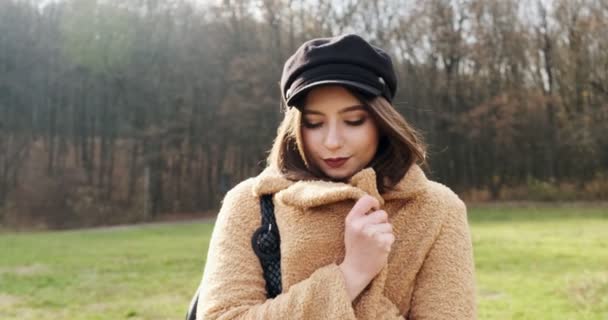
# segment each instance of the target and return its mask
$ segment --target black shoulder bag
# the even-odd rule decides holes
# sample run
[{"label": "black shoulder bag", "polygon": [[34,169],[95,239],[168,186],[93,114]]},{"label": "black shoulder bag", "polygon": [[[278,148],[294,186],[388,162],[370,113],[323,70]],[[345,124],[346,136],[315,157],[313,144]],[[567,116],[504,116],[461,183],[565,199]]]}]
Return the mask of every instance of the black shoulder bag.
[{"label": "black shoulder bag", "polygon": [[[251,240],[253,250],[259,259],[263,269],[263,275],[266,282],[267,298],[273,298],[282,292],[282,288],[280,262],[280,237],[274,214],[274,207],[272,199],[272,194],[260,196],[261,216],[261,225],[254,233]],[[186,318],[186,320],[196,320],[196,312],[200,287],[199,287],[192,298]]]}]

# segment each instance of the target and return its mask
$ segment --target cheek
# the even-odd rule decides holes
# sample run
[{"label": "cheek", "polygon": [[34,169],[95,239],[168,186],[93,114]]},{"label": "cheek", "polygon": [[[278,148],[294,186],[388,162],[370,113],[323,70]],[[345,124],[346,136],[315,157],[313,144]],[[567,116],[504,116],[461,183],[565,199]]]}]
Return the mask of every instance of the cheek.
[{"label": "cheek", "polygon": [[357,132],[357,134],[353,136],[353,140],[357,145],[357,149],[359,149],[361,154],[365,156],[369,161],[375,155],[378,144],[378,132],[374,126],[369,126]]},{"label": "cheek", "polygon": [[314,147],[319,145],[318,141],[318,134],[315,134],[315,132],[310,130],[302,129],[302,142],[304,149],[305,153],[310,156],[310,155],[314,155],[316,152]]}]

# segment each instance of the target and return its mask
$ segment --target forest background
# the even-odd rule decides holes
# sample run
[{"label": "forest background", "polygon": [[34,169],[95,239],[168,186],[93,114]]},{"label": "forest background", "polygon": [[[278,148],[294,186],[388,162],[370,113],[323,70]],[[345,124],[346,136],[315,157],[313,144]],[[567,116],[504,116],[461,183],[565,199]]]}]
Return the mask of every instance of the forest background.
[{"label": "forest background", "polygon": [[453,188],[466,202],[493,201],[608,201],[608,0],[433,0],[423,1],[401,0],[258,0],[191,1],[181,0],[80,0],[46,1],[4,0],[0,2],[0,225],[10,228],[70,228],[213,215],[226,191],[243,179],[260,173],[281,117],[278,84],[284,60],[304,41],[311,38],[355,32],[391,53],[400,81],[394,106],[422,133],[430,147],[428,176]]}]

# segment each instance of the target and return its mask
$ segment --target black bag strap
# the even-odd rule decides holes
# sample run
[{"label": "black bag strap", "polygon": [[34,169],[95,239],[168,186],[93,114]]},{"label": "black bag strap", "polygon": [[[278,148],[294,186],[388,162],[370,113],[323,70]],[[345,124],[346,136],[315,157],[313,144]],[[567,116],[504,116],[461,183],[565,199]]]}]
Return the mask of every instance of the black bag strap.
[{"label": "black bag strap", "polygon": [[196,316],[197,306],[199,294],[200,286],[199,286],[196,291],[190,303],[186,317],[186,320],[196,320]]},{"label": "black bag strap", "polygon": [[[282,292],[282,288],[280,262],[280,236],[274,213],[274,205],[272,200],[273,194],[260,196],[261,218],[261,225],[254,233],[251,239],[252,247],[259,259],[263,269],[263,275],[266,282],[267,298],[273,298]],[[200,286],[196,291],[190,303],[187,315],[185,320],[196,320],[196,312],[198,301]]]},{"label": "black bag strap", "polygon": [[274,206],[272,200],[272,194],[261,196],[260,202],[262,217],[261,225],[254,233],[252,237],[252,247],[259,259],[263,269],[263,274],[266,281],[267,297],[272,299],[282,292],[281,274],[280,235],[276,222],[274,212]]}]

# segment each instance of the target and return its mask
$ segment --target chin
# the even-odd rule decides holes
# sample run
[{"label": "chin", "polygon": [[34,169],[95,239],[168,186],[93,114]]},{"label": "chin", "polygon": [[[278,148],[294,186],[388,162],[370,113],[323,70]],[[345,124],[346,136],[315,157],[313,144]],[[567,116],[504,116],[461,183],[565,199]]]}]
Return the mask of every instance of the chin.
[{"label": "chin", "polygon": [[331,169],[332,168],[323,170],[326,176],[327,176],[333,180],[337,180],[341,181],[348,180],[351,176],[352,178],[353,173],[349,172],[352,170],[341,170]]}]

